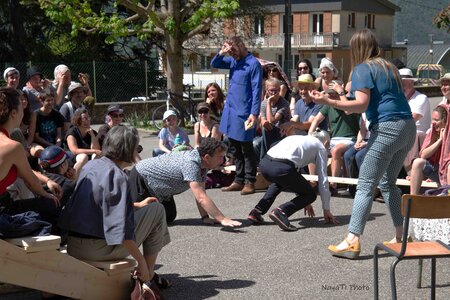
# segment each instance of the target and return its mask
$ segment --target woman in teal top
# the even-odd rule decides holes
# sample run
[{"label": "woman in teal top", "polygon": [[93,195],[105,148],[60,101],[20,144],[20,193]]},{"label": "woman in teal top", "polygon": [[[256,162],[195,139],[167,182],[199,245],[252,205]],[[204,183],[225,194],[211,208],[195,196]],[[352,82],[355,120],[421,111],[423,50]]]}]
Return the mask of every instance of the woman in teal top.
[{"label": "woman in teal top", "polygon": [[371,134],[368,143],[368,151],[361,166],[355,198],[347,238],[338,245],[332,245],[328,248],[333,256],[344,257],[353,259],[358,257],[360,253],[360,239],[371,209],[375,189],[378,185],[389,210],[395,227],[395,237],[391,242],[399,242],[402,234],[401,193],[396,184],[396,180],[407,153],[414,143],[416,131],[416,127],[408,104],[403,92],[401,81],[397,70],[394,65],[379,56],[380,52],[375,35],[369,30],[365,29],[355,33],[350,41],[352,67],[351,88],[356,100],[348,101],[340,85],[331,86],[340,94],[340,101],[329,99],[327,95],[316,91],[309,92],[316,103],[327,105],[343,110],[358,113],[366,112],[367,117],[371,124],[370,128]]}]

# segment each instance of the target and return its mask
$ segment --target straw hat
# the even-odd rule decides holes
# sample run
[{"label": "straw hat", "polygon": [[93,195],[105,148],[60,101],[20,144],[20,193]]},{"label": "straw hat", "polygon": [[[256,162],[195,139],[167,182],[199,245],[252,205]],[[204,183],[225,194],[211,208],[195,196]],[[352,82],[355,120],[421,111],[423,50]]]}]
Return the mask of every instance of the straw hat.
[{"label": "straw hat", "polygon": [[298,85],[311,85],[315,88],[318,88],[319,84],[313,80],[313,77],[309,74],[303,74],[298,77]]}]

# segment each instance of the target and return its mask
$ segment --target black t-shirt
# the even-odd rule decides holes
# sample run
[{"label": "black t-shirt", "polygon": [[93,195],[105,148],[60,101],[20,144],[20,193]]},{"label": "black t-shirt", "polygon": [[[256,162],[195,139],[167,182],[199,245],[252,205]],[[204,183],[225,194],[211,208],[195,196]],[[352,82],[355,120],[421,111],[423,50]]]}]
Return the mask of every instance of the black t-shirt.
[{"label": "black t-shirt", "polygon": [[36,119],[36,131],[39,135],[39,136],[47,141],[52,144],[56,144],[57,136],[57,129],[63,127],[64,123],[64,119],[62,115],[56,110],[52,109],[49,115],[45,115],[39,110],[36,111],[37,118]]},{"label": "black t-shirt", "polygon": [[[76,139],[76,141],[78,148],[85,149],[91,149],[91,135],[87,134],[83,137],[78,127],[72,126],[72,127],[68,129],[65,139],[64,144],[65,142],[65,147],[68,151],[67,137],[71,135]],[[94,131],[94,134],[97,135],[97,131]]]}]

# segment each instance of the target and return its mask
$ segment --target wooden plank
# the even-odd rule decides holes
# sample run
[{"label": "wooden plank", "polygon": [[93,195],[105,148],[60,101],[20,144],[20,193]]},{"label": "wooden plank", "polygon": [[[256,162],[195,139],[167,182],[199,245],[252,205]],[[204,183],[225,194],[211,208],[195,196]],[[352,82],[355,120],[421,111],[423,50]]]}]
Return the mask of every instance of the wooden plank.
[{"label": "wooden plank", "polygon": [[0,282],[8,283],[78,299],[125,299],[129,297],[130,285],[130,276],[129,272],[122,272],[111,277],[105,272],[95,267],[68,255],[55,250],[31,253],[27,253],[24,249],[2,240],[0,240]]},{"label": "wooden plank", "polygon": [[[358,180],[357,178],[337,177],[328,176],[328,181],[331,183],[339,183],[346,184],[357,185]],[[422,181],[422,183],[421,187],[436,188],[438,187],[437,183],[435,182]],[[396,185],[405,186],[410,186],[410,181],[405,179],[397,179],[396,184]],[[306,179],[310,181],[318,181],[318,176],[316,175],[302,174],[302,176]],[[228,172],[235,171],[235,166],[233,165],[234,166],[229,166],[223,167],[224,170]]]},{"label": "wooden plank", "polygon": [[136,260],[132,259],[125,258],[119,261],[116,260],[112,261],[92,261],[82,260],[85,262],[91,265],[101,269],[110,270],[115,270],[130,269],[136,266]]},{"label": "wooden plank", "polygon": [[[339,183],[346,184],[357,185],[358,180],[357,178],[337,177],[328,176],[328,181],[331,183]],[[410,181],[405,179],[397,179],[396,184],[396,185],[405,186],[410,186]],[[434,188],[438,187],[436,182],[432,182],[422,181],[422,187],[427,187]],[[318,176],[316,175],[302,174],[302,176],[306,179],[310,181],[318,181]]]},{"label": "wooden plank", "polygon": [[52,235],[47,236],[31,236],[8,239],[4,240],[15,245],[21,247],[28,252],[36,252],[48,250],[54,250],[59,248],[61,240],[60,236]]}]

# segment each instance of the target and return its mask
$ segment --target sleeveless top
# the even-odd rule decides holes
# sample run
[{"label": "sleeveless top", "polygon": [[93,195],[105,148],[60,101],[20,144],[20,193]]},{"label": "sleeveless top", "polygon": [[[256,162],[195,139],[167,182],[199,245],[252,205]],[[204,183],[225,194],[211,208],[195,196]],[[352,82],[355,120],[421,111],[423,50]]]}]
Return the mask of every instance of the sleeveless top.
[{"label": "sleeveless top", "polygon": [[[0,195],[2,195],[7,192],[6,188],[10,185],[16,181],[18,174],[17,167],[14,165],[12,165],[6,176],[2,179],[0,181]],[[9,136],[8,131],[3,128],[0,128],[0,131],[6,135],[9,139]]]},{"label": "sleeveless top", "polygon": [[199,124],[198,131],[197,131],[200,138],[200,143],[203,138],[207,138],[212,136],[212,131],[213,127],[218,123],[215,122],[213,123],[209,129],[208,127],[209,131],[209,134],[207,136],[203,137],[201,134],[200,129],[201,125],[199,121]]}]

